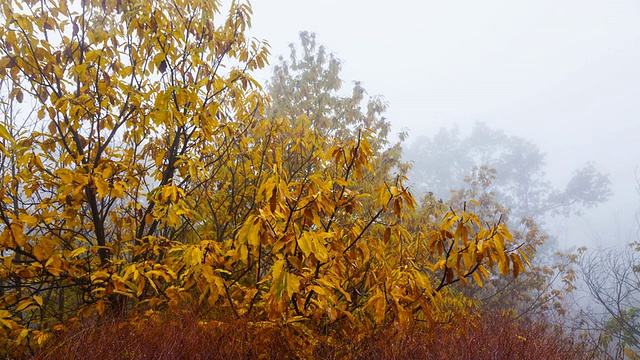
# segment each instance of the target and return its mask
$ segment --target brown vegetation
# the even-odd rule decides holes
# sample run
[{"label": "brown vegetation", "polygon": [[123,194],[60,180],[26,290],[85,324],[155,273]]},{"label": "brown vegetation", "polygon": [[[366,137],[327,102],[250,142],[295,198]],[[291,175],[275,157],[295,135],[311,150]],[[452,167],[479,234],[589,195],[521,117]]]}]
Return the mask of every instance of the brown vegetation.
[{"label": "brown vegetation", "polygon": [[331,359],[575,359],[585,359],[593,357],[586,348],[576,337],[540,320],[513,320],[509,316],[490,313],[431,326],[417,324],[405,331],[395,326],[386,327],[371,333],[351,336],[345,329],[339,334],[314,334],[304,331],[300,324],[277,325],[236,320],[203,322],[199,320],[203,316],[190,312],[169,315],[155,315],[144,321],[130,322],[115,318],[103,321],[96,325],[83,327],[62,336],[42,351],[38,359],[279,359],[302,358]]}]

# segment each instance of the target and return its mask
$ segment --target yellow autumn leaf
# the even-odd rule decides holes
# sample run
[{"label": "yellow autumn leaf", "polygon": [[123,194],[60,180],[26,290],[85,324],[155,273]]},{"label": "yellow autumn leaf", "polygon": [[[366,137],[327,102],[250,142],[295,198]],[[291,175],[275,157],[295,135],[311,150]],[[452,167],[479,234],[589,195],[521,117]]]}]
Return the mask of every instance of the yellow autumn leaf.
[{"label": "yellow autumn leaf", "polygon": [[87,248],[83,247],[78,247],[80,248],[77,248],[72,251],[71,252],[68,257],[71,258],[79,256],[83,254],[87,251]]},{"label": "yellow autumn leaf", "polygon": [[313,239],[311,235],[307,233],[305,233],[298,241],[298,245],[300,248],[304,255],[308,257],[312,252],[312,245]]},{"label": "yellow autumn leaf", "polygon": [[0,138],[12,142],[10,143],[14,143],[14,140],[10,133],[5,126],[1,123],[0,124]]},{"label": "yellow autumn leaf", "polygon": [[288,296],[291,297],[296,293],[299,291],[300,284],[300,280],[299,277],[294,274],[288,273],[287,272],[286,287],[286,291]]},{"label": "yellow autumn leaf", "polygon": [[26,224],[30,226],[33,226],[37,224],[38,223],[38,219],[34,216],[27,214],[21,214],[20,216],[20,220]]},{"label": "yellow autumn leaf", "polygon": [[20,312],[27,311],[33,307],[33,299],[22,299],[24,300],[20,300],[16,306],[15,310],[16,312]]},{"label": "yellow autumn leaf", "polygon": [[110,195],[110,184],[107,182],[101,179],[102,178],[93,177],[92,179],[94,184],[96,187],[98,194],[99,197],[104,198]]}]

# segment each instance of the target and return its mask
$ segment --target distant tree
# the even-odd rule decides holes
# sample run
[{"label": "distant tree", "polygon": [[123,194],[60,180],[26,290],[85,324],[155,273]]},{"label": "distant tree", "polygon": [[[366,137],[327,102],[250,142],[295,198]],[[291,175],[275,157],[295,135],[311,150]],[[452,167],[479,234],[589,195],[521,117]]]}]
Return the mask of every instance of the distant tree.
[{"label": "distant tree", "polygon": [[590,334],[597,334],[600,339],[600,345],[604,347],[612,357],[621,359],[627,357],[633,359],[640,359],[640,243],[635,243],[624,249],[596,249],[589,251],[583,248],[579,261],[579,267],[586,290],[590,296],[586,298],[587,304],[582,305],[580,320]]},{"label": "distant tree", "polygon": [[[598,342],[602,349],[613,358],[620,359],[626,358],[633,359],[640,359],[640,210],[636,210],[637,227],[636,240],[623,248],[598,248],[590,250],[581,247],[578,264],[582,281],[581,288],[587,295],[576,302],[579,309],[577,323],[585,329],[585,334],[598,338]],[[640,180],[636,176],[638,194],[640,197]]]},{"label": "distant tree", "polygon": [[271,105],[267,110],[267,115],[272,118],[287,117],[294,127],[298,127],[307,132],[314,132],[326,140],[326,146],[330,146],[334,140],[339,141],[355,139],[362,133],[367,133],[371,140],[371,148],[376,157],[377,175],[381,178],[388,177],[393,169],[404,175],[407,169],[406,165],[400,163],[401,153],[401,143],[407,134],[401,133],[399,142],[393,143],[389,140],[391,125],[384,115],[388,105],[381,96],[371,96],[366,99],[367,93],[361,82],[356,81],[351,91],[344,91],[344,82],[340,76],[342,68],[341,60],[337,58],[322,45],[318,45],[315,34],[304,31],[299,33],[299,44],[290,43],[290,53],[288,57],[280,56],[278,62],[273,67],[273,74],[266,87],[271,100]]},{"label": "distant tree", "polygon": [[554,250],[554,241],[544,229],[545,217],[552,214],[579,214],[582,209],[595,206],[605,201],[610,195],[610,183],[607,176],[597,171],[591,163],[576,171],[564,190],[555,189],[547,178],[545,171],[545,156],[535,144],[520,137],[506,135],[502,130],[494,130],[482,123],[476,123],[468,136],[464,137],[458,128],[442,129],[433,137],[421,137],[405,148],[404,159],[411,163],[412,167],[408,174],[410,185],[426,202],[430,198],[442,198],[447,205],[458,207],[473,199],[479,202],[476,211],[484,221],[491,222],[500,219],[509,223],[514,235],[515,242],[531,251],[538,251],[531,270],[517,279],[495,279],[486,283],[483,288],[473,287],[463,290],[469,295],[484,300],[485,306],[516,310],[522,314],[540,310],[554,309],[564,314],[565,309],[562,305],[564,291],[573,290],[575,275],[571,265],[576,259],[575,254],[563,254]]},{"label": "distant tree", "polygon": [[465,177],[472,174],[474,166],[478,168],[484,166],[495,170],[495,177],[492,182],[492,189],[495,193],[498,201],[510,211],[514,220],[529,216],[541,222],[544,215],[553,213],[572,214],[579,214],[582,209],[596,206],[607,200],[611,194],[608,176],[597,171],[593,164],[587,164],[582,168],[574,170],[574,174],[563,190],[555,189],[547,178],[545,171],[545,156],[535,144],[521,137],[507,135],[501,130],[492,129],[482,122],[477,122],[468,136],[463,137],[457,127],[442,129],[432,137],[422,136],[404,148],[403,159],[411,163],[412,167],[408,174],[411,185],[419,198],[429,192],[438,198],[449,199],[451,190],[468,188]]}]

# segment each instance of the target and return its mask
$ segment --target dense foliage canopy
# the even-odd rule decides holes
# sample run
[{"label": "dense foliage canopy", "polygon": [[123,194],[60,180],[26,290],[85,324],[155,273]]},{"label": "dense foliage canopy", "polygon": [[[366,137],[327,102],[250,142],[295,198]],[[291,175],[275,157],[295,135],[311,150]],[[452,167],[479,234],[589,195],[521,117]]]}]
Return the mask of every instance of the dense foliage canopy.
[{"label": "dense foliage canopy", "polygon": [[424,207],[419,210],[405,183],[398,145],[390,145],[382,101],[373,98],[361,109],[365,91],[358,83],[351,97],[340,97],[339,63],[316,45],[312,36],[303,34],[303,56],[281,63],[267,92],[250,75],[267,64],[267,44],[246,37],[252,10],[246,2],[233,2],[224,12],[217,1],[163,0],[6,0],[0,6],[0,80],[3,84],[0,159],[0,350],[8,354],[34,353],[66,332],[92,324],[104,317],[124,317],[130,327],[161,312],[200,308],[202,325],[231,318],[264,327],[287,326],[298,328],[299,356],[310,357],[316,336],[348,335],[355,341],[377,329],[407,329],[418,321],[433,324],[467,312],[472,303],[449,284],[482,283],[493,274],[517,277],[527,265],[534,248],[518,245],[500,217],[486,223],[471,211],[477,203],[470,199],[458,208]]}]

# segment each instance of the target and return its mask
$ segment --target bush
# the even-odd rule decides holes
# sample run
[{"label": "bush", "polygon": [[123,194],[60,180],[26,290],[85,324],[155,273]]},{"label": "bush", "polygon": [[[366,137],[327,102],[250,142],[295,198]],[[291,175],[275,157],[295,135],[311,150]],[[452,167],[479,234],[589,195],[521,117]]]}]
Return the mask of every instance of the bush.
[{"label": "bush", "polygon": [[202,321],[204,314],[184,311],[162,314],[155,314],[134,321],[117,318],[112,318],[68,332],[44,349],[39,358],[44,359],[228,359],[280,359],[303,358],[332,359],[558,359],[566,360],[591,358],[585,345],[572,334],[542,320],[521,319],[516,321],[507,315],[490,313],[473,315],[466,319],[453,320],[445,324],[435,324],[417,323],[406,331],[392,325],[367,334],[332,333],[314,334],[304,330],[301,324],[285,324],[278,326],[268,323],[229,319],[213,321]]}]

